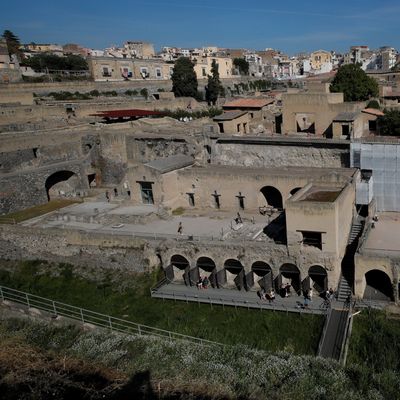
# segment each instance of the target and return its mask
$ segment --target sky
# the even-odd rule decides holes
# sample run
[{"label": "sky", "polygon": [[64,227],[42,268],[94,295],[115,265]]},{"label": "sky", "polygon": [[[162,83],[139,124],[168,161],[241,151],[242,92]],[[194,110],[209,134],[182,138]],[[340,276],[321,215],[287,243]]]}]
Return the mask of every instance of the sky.
[{"label": "sky", "polygon": [[269,0],[139,0],[70,0],[66,1],[48,0],[22,0],[3,2],[0,15],[0,31],[11,30],[19,37],[22,43],[77,43],[90,48],[103,49],[112,45],[121,45],[128,40],[140,40],[152,42],[158,51],[162,46],[195,47],[214,45],[220,47],[257,49],[274,48],[290,54],[321,49],[345,52],[352,45],[368,45],[373,49],[387,44],[400,50],[400,0],[302,0],[273,1]]}]

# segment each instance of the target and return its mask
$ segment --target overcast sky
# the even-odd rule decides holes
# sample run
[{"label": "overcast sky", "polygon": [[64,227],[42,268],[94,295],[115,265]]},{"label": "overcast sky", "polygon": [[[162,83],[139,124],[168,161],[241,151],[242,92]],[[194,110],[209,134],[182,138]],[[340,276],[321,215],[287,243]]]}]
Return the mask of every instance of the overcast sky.
[{"label": "overcast sky", "polygon": [[78,43],[86,47],[102,49],[111,45],[120,45],[127,40],[141,40],[153,42],[157,50],[162,46],[197,47],[205,45],[254,49],[275,48],[291,54],[319,49],[346,51],[350,45],[366,44],[373,48],[388,45],[400,49],[400,0],[336,0],[332,1],[298,0],[275,1],[213,0],[140,0],[70,0],[61,2],[56,0],[19,0],[2,4],[0,16],[0,30],[11,29],[23,42],[50,43]]}]

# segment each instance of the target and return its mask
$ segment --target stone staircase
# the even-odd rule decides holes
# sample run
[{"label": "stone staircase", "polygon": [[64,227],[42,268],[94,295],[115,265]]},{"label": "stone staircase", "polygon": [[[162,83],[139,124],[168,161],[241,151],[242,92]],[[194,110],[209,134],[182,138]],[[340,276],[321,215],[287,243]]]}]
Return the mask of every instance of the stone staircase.
[{"label": "stone staircase", "polygon": [[352,295],[354,284],[354,258],[358,245],[358,241],[362,233],[365,224],[364,220],[357,218],[353,222],[348,241],[345,255],[342,261],[342,272],[338,288],[337,295],[337,299],[344,302],[348,297]]}]

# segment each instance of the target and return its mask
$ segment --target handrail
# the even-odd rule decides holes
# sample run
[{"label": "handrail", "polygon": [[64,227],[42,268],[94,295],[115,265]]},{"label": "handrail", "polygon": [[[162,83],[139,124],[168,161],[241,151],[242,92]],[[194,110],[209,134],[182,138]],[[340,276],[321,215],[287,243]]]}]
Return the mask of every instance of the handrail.
[{"label": "handrail", "polygon": [[85,323],[107,328],[112,331],[116,331],[127,334],[152,335],[174,339],[179,339],[202,345],[216,345],[223,346],[223,344],[208,340],[158,328],[136,323],[90,310],[78,307],[42,297],[0,285],[0,301],[8,301],[25,305],[29,308],[34,308],[51,313],[56,316],[63,316]]},{"label": "handrail", "polygon": [[327,327],[328,327],[331,315],[332,309],[331,307],[330,307],[327,312],[323,329],[321,334],[321,338],[319,343],[317,352],[317,356],[320,356],[321,354],[322,348],[326,335],[327,331]]}]

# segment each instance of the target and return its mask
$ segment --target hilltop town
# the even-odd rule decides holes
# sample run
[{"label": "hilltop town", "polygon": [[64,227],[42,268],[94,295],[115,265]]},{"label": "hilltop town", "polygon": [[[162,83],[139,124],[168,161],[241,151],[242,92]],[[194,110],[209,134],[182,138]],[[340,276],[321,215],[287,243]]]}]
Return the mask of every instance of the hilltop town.
[{"label": "hilltop town", "polygon": [[[290,56],[269,48],[260,51],[245,49],[164,47],[157,53],[151,43],[127,40],[124,45],[92,50],[76,44],[23,44],[8,30],[0,42],[0,297],[3,313],[15,313],[57,326],[75,321],[91,331],[162,337],[202,348],[247,345],[243,354],[255,360],[265,357],[252,351],[287,351],[279,363],[301,362],[294,355],[307,354],[309,366],[327,359],[352,383],[351,368],[370,353],[381,362],[367,322],[385,324],[400,313],[400,54],[392,47],[352,46],[346,54],[323,50]],[[227,382],[218,395],[234,398],[268,398],[260,382],[247,376],[242,387]],[[400,337],[396,320],[389,334],[379,332],[383,353]],[[173,389],[152,361],[140,359],[166,388],[164,394]],[[196,396],[192,364],[181,361],[190,383],[188,391]],[[210,394],[223,379],[222,364],[231,362],[219,360]],[[278,333],[285,337],[283,346],[269,347],[267,339]],[[287,336],[274,325],[275,312],[281,325],[288,323]],[[152,342],[145,343],[140,354],[151,354]],[[249,331],[251,318],[257,319],[255,335]],[[154,339],[155,352],[172,344],[160,344]],[[87,304],[83,287],[94,296]],[[128,365],[126,360],[117,367],[118,374]],[[175,365],[173,379],[183,378]],[[130,292],[138,305],[133,313]],[[186,387],[183,383],[175,389],[185,394]],[[372,340],[370,349],[362,346],[363,341]],[[148,378],[147,384],[154,390],[155,381]],[[110,306],[113,296],[119,299],[117,305]],[[398,374],[399,362],[393,368],[390,373]],[[277,394],[288,390],[282,383]],[[362,397],[355,385],[351,390]],[[392,353],[398,358],[398,345]]]}]

